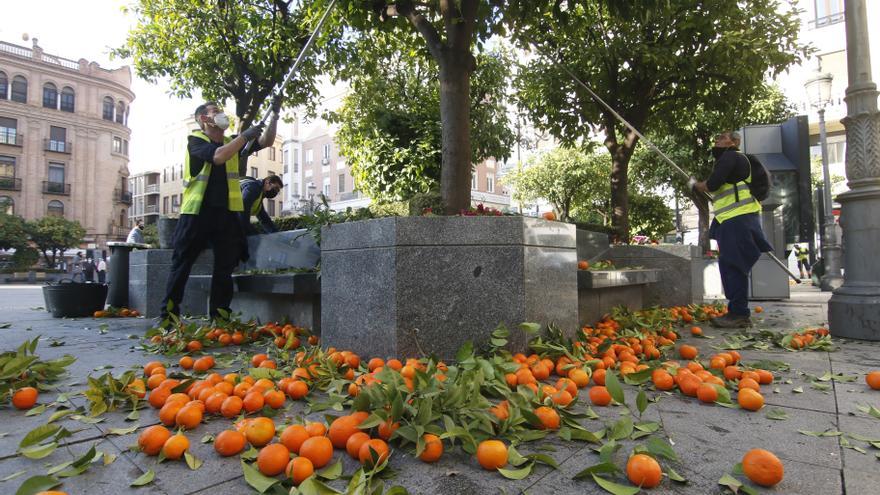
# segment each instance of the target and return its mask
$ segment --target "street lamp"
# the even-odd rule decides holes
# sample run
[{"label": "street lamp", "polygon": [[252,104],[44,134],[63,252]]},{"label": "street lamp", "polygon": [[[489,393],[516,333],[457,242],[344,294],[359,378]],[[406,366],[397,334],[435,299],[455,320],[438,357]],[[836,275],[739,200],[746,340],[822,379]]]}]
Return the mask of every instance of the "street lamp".
[{"label": "street lamp", "polygon": [[823,171],[824,215],[824,230],[825,234],[821,247],[825,270],[820,282],[821,291],[831,291],[843,285],[843,279],[841,272],[840,253],[832,207],[831,184],[829,170],[825,121],[824,116],[825,108],[831,99],[831,89],[833,77],[830,73],[821,73],[817,71],[816,75],[805,83],[805,87],[810,105],[816,108],[819,119],[820,145]]}]

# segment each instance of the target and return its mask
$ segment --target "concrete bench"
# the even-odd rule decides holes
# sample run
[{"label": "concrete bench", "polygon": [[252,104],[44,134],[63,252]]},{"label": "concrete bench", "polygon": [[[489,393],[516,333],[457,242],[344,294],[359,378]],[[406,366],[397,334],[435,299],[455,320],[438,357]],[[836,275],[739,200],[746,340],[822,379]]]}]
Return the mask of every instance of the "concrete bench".
[{"label": "concrete bench", "polygon": [[578,270],[578,306],[579,322],[581,326],[592,325],[614,307],[622,305],[634,310],[644,308],[645,288],[660,281],[660,269],[620,269],[618,270]]},{"label": "concrete bench", "polygon": [[[280,273],[276,274],[237,274],[233,275],[236,292],[230,308],[235,312],[240,312],[245,320],[253,318],[262,322],[277,321],[288,321],[296,325],[308,328],[318,335],[320,331],[320,303],[321,283],[317,273]],[[210,275],[190,276],[186,292],[197,291],[206,296],[210,294]],[[206,306],[208,298],[205,296]]]}]

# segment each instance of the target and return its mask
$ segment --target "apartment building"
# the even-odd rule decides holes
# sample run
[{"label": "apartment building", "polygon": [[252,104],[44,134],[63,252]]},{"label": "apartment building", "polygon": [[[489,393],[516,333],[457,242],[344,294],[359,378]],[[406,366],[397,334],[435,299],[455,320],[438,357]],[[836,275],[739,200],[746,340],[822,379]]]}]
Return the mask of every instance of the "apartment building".
[{"label": "apartment building", "polygon": [[107,241],[124,240],[129,228],[128,211],[132,201],[128,188],[129,108],[135,96],[131,89],[132,76],[128,66],[108,70],[83,58],[73,60],[46,53],[34,37],[31,48],[0,41],[0,203],[6,211],[31,220],[53,214],[78,221],[87,231],[82,247],[104,249]]},{"label": "apartment building", "polygon": [[[186,116],[168,124],[163,131],[161,141],[161,169],[157,174],[156,180],[158,184],[159,192],[156,202],[158,213],[163,216],[174,216],[179,214],[183,191],[183,169],[189,134],[198,127],[192,116]],[[246,175],[260,179],[272,174],[281,176],[283,171],[282,152],[284,139],[278,134],[273,146],[263,149],[249,157]],[[280,216],[283,208],[282,194],[273,199],[264,199],[264,206],[271,217]],[[148,197],[145,208],[151,204]]]},{"label": "apartment building", "polygon": [[132,224],[140,221],[147,225],[156,223],[160,214],[160,186],[161,174],[158,172],[147,172],[134,175],[129,180],[129,185],[132,196],[132,204],[129,211]]}]

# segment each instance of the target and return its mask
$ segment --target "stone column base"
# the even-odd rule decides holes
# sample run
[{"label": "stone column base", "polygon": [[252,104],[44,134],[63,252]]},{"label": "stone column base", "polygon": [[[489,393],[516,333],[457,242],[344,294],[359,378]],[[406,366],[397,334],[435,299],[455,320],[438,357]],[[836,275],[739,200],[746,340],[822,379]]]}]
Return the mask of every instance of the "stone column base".
[{"label": "stone column base", "polygon": [[831,334],[835,337],[880,341],[880,286],[859,289],[853,293],[845,286],[836,290],[829,301],[828,306],[829,321]]}]

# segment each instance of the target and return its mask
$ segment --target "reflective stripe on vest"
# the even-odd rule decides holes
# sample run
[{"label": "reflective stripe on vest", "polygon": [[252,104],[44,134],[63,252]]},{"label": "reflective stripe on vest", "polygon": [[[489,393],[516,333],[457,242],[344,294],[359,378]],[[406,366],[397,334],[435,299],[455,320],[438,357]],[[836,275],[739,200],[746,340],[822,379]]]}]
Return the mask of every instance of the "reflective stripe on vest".
[{"label": "reflective stripe on vest", "polygon": [[762,211],[761,204],[753,198],[749,189],[749,184],[751,176],[749,172],[749,176],[743,181],[740,181],[735,184],[725,183],[721,186],[717,192],[713,193],[713,211],[717,220],[722,223],[728,219],[745,214],[754,213],[758,213]]},{"label": "reflective stripe on vest", "polygon": [[251,210],[250,215],[254,216],[258,215],[262,206],[263,196],[263,192],[261,191],[259,195],[255,200],[251,208]]},{"label": "reflective stripe on vest", "polygon": [[[195,177],[191,177],[190,158],[188,149],[185,154],[183,190],[183,202],[181,206],[181,214],[198,214],[206,191],[212,167],[215,166],[210,162],[205,162],[200,172]],[[237,152],[225,164],[228,193],[228,211],[239,212],[244,211],[242,198],[238,180],[238,169],[239,161]],[[193,131],[191,135],[210,143],[210,138],[201,131]],[[224,144],[228,144],[232,139],[224,136]]]}]

